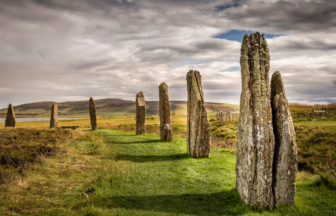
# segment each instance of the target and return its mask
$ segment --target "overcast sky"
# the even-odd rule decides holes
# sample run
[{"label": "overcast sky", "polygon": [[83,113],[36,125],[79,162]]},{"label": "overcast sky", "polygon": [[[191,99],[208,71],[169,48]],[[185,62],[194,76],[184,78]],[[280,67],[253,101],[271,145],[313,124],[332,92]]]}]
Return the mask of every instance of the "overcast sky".
[{"label": "overcast sky", "polygon": [[314,103],[336,102],[336,0],[307,0],[275,1],[245,0],[237,1],[225,0],[63,0],[0,0],[0,108],[7,107],[9,102],[15,105],[40,101],[65,101],[88,100],[91,95],[94,99],[109,98],[117,98],[135,100],[136,92],[143,91],[147,100],[158,100],[158,87],[161,82],[167,82],[171,100],[187,100],[186,73],[192,69],[201,71],[205,101],[238,104],[241,90],[240,63],[239,64],[241,42],[244,35],[257,31],[265,34],[269,47],[271,58],[270,78],[274,71],[279,70],[282,74],[289,102]]}]

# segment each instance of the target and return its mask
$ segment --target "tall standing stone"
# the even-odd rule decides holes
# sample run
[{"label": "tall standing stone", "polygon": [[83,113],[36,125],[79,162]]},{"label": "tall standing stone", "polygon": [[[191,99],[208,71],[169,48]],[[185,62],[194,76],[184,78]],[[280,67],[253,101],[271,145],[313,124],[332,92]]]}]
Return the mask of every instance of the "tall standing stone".
[{"label": "tall standing stone", "polygon": [[293,206],[295,203],[296,181],[297,167],[297,148],[296,137],[288,102],[285,91],[284,85],[279,70],[273,73],[271,81],[271,101],[273,121],[273,126],[275,138],[275,146],[273,166],[273,188],[274,206],[277,207],[282,205]]},{"label": "tall standing stone", "polygon": [[51,108],[51,113],[50,124],[50,128],[57,128],[58,120],[58,103],[56,102],[54,102]]},{"label": "tall standing stone", "polygon": [[145,133],[145,127],[146,109],[146,104],[144,94],[141,92],[139,92],[136,96],[136,135],[146,134]]},{"label": "tall standing stone", "polygon": [[172,142],[173,140],[173,135],[171,123],[170,110],[168,88],[167,84],[163,82],[163,83],[160,84],[159,89],[159,104],[160,124],[160,132],[161,140],[165,142]]},{"label": "tall standing stone", "polygon": [[232,114],[230,110],[227,114],[228,118],[228,121],[232,121]]},{"label": "tall standing stone", "polygon": [[90,97],[89,102],[89,108],[90,118],[92,130],[96,130],[97,128],[97,121],[96,110],[95,103],[92,97]]},{"label": "tall standing stone", "polygon": [[220,121],[224,121],[224,115],[222,114],[224,114],[222,109],[221,111],[220,109],[219,115],[219,119]]},{"label": "tall standing stone", "polygon": [[209,123],[207,119],[207,113],[205,107],[204,98],[204,94],[202,89],[201,80],[201,74],[197,71],[190,70],[187,74],[186,78],[187,80],[188,95],[187,110],[187,152],[191,155],[196,158],[201,157],[209,157],[210,149],[210,130]]},{"label": "tall standing stone", "polygon": [[16,126],[16,122],[14,110],[12,104],[9,104],[7,112],[7,114],[5,122],[5,127],[14,127]]},{"label": "tall standing stone", "polygon": [[245,35],[241,47],[241,56],[240,61],[241,69],[242,89],[240,101],[240,114],[238,122],[238,140],[236,154],[236,188],[241,197],[247,205],[257,205],[263,208],[272,208],[272,173],[274,150],[275,144],[272,121],[272,113],[270,99],[269,79],[270,57],[267,43],[263,35],[258,32],[249,35]]}]

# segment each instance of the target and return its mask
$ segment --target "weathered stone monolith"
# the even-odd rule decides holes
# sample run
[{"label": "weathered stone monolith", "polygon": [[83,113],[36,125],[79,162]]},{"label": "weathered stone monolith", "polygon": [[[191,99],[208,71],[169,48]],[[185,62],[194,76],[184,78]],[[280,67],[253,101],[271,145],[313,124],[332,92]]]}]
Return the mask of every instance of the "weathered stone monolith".
[{"label": "weathered stone monolith", "polygon": [[160,124],[160,132],[161,140],[165,142],[172,142],[173,140],[173,135],[171,123],[170,112],[169,96],[168,91],[168,87],[166,83],[161,83],[159,87],[159,104]]},{"label": "weathered stone monolith", "polygon": [[90,97],[89,102],[89,108],[90,118],[92,130],[96,130],[97,128],[97,123],[96,110],[95,103],[92,97]]},{"label": "weathered stone monolith", "polygon": [[240,101],[240,114],[238,122],[238,140],[236,154],[236,188],[241,197],[247,205],[257,205],[264,209],[272,207],[272,174],[274,150],[275,144],[272,121],[272,113],[270,99],[269,77],[270,59],[268,47],[265,37],[258,32],[250,35],[245,35],[241,47],[241,56],[240,61],[241,69],[242,89]]},{"label": "weathered stone monolith", "polygon": [[146,110],[146,104],[144,94],[141,92],[139,92],[136,96],[136,135],[146,134],[145,133],[145,128]]},{"label": "weathered stone monolith", "polygon": [[7,114],[5,122],[5,127],[14,127],[16,126],[16,122],[14,110],[12,104],[9,104],[7,112]]},{"label": "weathered stone monolith", "polygon": [[219,119],[220,121],[224,121],[224,115],[222,114],[224,114],[222,109],[221,111],[220,109],[219,115]]},{"label": "weathered stone monolith", "polygon": [[228,121],[232,121],[232,114],[230,110],[229,112],[227,112]]},{"label": "weathered stone monolith", "polygon": [[58,103],[54,102],[51,108],[51,113],[50,124],[50,128],[57,128],[58,118]]},{"label": "weathered stone monolith", "polygon": [[271,101],[273,121],[273,126],[275,138],[275,146],[273,166],[273,188],[274,206],[277,207],[282,205],[291,206],[295,204],[296,181],[297,167],[297,148],[296,137],[288,102],[285,91],[284,85],[279,70],[273,73],[271,81]]},{"label": "weathered stone monolith", "polygon": [[190,70],[187,74],[186,78],[187,80],[188,95],[187,110],[187,152],[191,155],[196,158],[203,157],[209,157],[210,149],[210,130],[209,123],[207,119],[207,113],[205,107],[204,99],[204,95],[201,83],[201,74],[197,71]]}]

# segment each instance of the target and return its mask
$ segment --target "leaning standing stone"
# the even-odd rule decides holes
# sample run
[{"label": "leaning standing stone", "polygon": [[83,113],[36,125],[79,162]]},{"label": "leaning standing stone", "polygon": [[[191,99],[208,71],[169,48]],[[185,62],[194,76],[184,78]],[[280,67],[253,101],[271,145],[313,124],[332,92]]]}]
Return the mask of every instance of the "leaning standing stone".
[{"label": "leaning standing stone", "polygon": [[96,130],[97,128],[97,123],[96,110],[95,103],[92,97],[90,97],[89,102],[89,108],[90,118],[92,130]]},{"label": "leaning standing stone", "polygon": [[58,103],[54,102],[51,108],[51,113],[50,124],[50,128],[57,128],[58,118]]},{"label": "leaning standing stone", "polygon": [[7,114],[5,122],[5,127],[14,127],[16,126],[16,122],[14,110],[12,104],[9,104],[7,112]]},{"label": "leaning standing stone", "polygon": [[159,104],[160,124],[160,132],[161,140],[165,142],[172,142],[173,140],[173,136],[171,124],[170,111],[169,96],[168,91],[168,87],[166,83],[161,83],[159,87]]},{"label": "leaning standing stone", "polygon": [[136,96],[136,135],[146,134],[145,133],[145,126],[146,110],[146,106],[144,94],[141,92],[139,92]]},{"label": "leaning standing stone", "polygon": [[209,157],[210,147],[210,129],[204,102],[204,96],[201,83],[201,74],[197,71],[190,70],[187,74],[186,78],[187,80],[188,95],[187,110],[187,152],[194,157]]},{"label": "leaning standing stone", "polygon": [[267,43],[263,35],[258,32],[250,35],[245,35],[241,47],[241,56],[240,60],[242,81],[242,90],[240,100],[240,113],[237,130],[238,134],[238,140],[236,154],[236,188],[241,197],[247,205],[257,205],[263,208],[268,208],[272,207],[272,172],[274,149],[275,144],[272,121],[272,113],[270,99],[269,79],[270,57]]},{"label": "leaning standing stone", "polygon": [[296,137],[288,102],[280,72],[277,71],[273,73],[271,81],[271,97],[272,107],[273,123],[275,139],[275,145],[273,171],[273,184],[274,206],[277,207],[282,205],[293,206],[295,203],[296,182],[297,166],[297,148]]}]

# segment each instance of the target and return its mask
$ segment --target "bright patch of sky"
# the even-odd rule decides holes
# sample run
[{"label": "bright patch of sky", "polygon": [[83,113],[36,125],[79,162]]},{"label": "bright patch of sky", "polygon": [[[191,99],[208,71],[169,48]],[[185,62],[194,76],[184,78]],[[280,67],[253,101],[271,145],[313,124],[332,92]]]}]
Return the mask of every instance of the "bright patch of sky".
[{"label": "bright patch of sky", "polygon": [[235,72],[240,71],[240,67],[238,66],[233,66],[235,67],[231,67],[227,69],[220,70],[220,72]]},{"label": "bright patch of sky", "polygon": [[228,4],[223,4],[216,6],[215,6],[214,10],[217,12],[221,12],[229,8],[242,6],[244,4],[242,3],[237,2]]},{"label": "bright patch of sky", "polygon": [[[252,31],[248,30],[233,30],[235,29],[228,31],[227,32],[216,35],[214,38],[230,40],[235,41],[241,42],[245,34],[250,34],[254,32]],[[264,34],[265,38],[268,39],[274,38],[277,37],[283,36],[285,35],[280,35],[272,34],[262,33],[261,31],[261,34]]]}]

